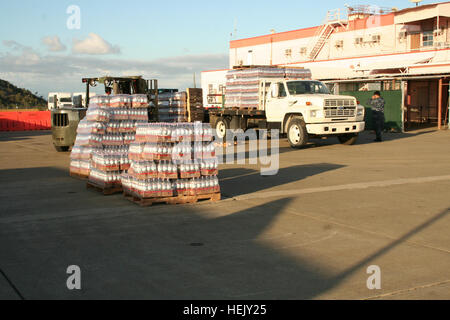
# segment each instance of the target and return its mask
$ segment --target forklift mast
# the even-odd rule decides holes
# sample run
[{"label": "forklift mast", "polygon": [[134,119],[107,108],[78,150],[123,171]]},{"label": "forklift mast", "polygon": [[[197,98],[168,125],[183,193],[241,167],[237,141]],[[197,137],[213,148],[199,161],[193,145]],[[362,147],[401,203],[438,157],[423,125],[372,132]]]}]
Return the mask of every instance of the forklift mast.
[{"label": "forklift mast", "polygon": [[134,76],[130,77],[113,77],[91,78],[83,78],[82,82],[86,84],[86,106],[89,106],[90,96],[89,97],[90,87],[95,87],[100,83],[104,83],[105,94],[109,95],[113,92],[115,95],[122,94],[146,94],[150,103],[149,114],[149,118],[152,121],[159,121],[158,108],[158,80],[156,79],[145,80],[140,76]]}]

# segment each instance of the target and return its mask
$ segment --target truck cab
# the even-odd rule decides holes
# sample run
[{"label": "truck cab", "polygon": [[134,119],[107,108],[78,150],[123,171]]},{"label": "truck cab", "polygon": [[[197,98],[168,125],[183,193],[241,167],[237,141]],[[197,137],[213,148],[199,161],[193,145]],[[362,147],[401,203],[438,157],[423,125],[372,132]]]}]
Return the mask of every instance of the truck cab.
[{"label": "truck cab", "polygon": [[261,102],[266,114],[267,122],[276,124],[281,129],[281,133],[287,134],[288,140],[293,147],[303,146],[309,138],[317,138],[337,136],[342,144],[354,144],[359,133],[365,130],[364,114],[365,110],[353,96],[332,95],[326,85],[318,81],[306,80],[267,79],[261,81]]},{"label": "truck cab", "polygon": [[48,98],[48,109],[51,111],[57,109],[67,108],[73,106],[72,99],[72,94],[70,93],[65,93],[60,92],[56,93],[49,93]]}]

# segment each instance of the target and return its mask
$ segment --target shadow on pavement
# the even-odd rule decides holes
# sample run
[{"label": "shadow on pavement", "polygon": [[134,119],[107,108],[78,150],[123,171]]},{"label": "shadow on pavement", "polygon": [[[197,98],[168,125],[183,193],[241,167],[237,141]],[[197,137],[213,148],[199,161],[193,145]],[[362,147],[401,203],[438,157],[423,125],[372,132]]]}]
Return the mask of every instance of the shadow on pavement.
[{"label": "shadow on pavement", "polygon": [[[121,197],[105,197],[84,191],[84,182],[68,178],[66,171],[54,168],[34,168],[19,170],[4,170],[0,172],[4,185],[0,193],[0,211],[9,213],[7,218],[0,217],[0,276],[5,276],[25,299],[242,299],[313,299],[337,286],[351,275],[365,268],[373,261],[449,214],[447,210],[430,219],[381,249],[377,250],[337,275],[332,265],[320,266],[302,256],[302,246],[298,246],[296,255],[276,245],[276,237],[296,235],[282,234],[282,230],[267,235],[267,230],[291,203],[292,198],[285,198],[250,207],[245,202],[237,209],[227,208],[227,215],[218,215],[225,207],[219,203],[209,205],[167,206],[143,208],[130,204]],[[247,192],[254,192],[272,187],[274,182],[247,170],[231,169],[223,171],[224,187],[233,193],[237,183]],[[280,170],[279,185],[284,184],[340,167],[332,164],[322,164],[317,166],[298,166]],[[66,268],[72,265],[78,265],[82,271],[82,291],[69,291],[66,287]],[[10,299],[21,298],[12,291],[0,287],[0,298]],[[332,230],[323,229],[317,236],[332,237]],[[78,189],[79,194],[67,194],[68,190]],[[242,174],[250,174],[245,178],[232,181]],[[331,237],[329,245],[334,246]]]},{"label": "shadow on pavement", "polygon": [[0,132],[0,142],[3,141],[14,141],[27,140],[33,137],[40,136],[50,135],[51,137],[52,132],[47,130],[43,130],[45,131],[34,131],[14,132]]},{"label": "shadow on pavement", "polygon": [[[278,143],[279,147],[278,154],[282,154],[290,152],[295,152],[299,151],[336,145],[341,145],[337,137],[331,137],[326,139],[316,138],[311,138],[306,146],[300,149],[291,148],[286,137],[280,137]],[[247,164],[252,160],[258,161],[258,152],[269,155],[278,153],[276,151],[272,153],[271,146],[271,139],[268,139],[268,145],[260,150],[254,155],[250,153],[250,142],[246,141],[245,145],[240,144],[234,145],[234,149],[231,149],[232,145],[228,144],[229,152],[234,155],[234,159],[245,159]],[[420,136],[436,132],[436,129],[429,129],[425,130],[423,129],[418,131],[401,133],[395,132],[387,132],[383,133],[383,141],[386,142],[417,137]],[[359,134],[359,137],[355,145],[363,145],[375,143],[375,132],[371,131],[365,131]],[[227,159],[226,148],[222,147],[222,163],[226,163]],[[242,148],[245,147],[245,153],[238,149],[238,147]],[[341,146],[344,148],[348,148],[348,146]],[[220,145],[215,148],[221,148]]]},{"label": "shadow on pavement", "polygon": [[346,166],[326,163],[320,163],[313,165],[300,165],[279,169],[278,175],[272,176],[262,176],[260,171],[244,168],[236,168],[220,170],[220,180],[222,192],[225,198],[230,198],[260,191],[267,189],[273,188],[302,180],[312,176],[321,174],[330,171],[339,169]]},{"label": "shadow on pavement", "polygon": [[[426,130],[424,131],[411,132],[399,133],[390,133],[392,132],[383,133],[383,141],[386,142],[398,140],[411,138],[420,136],[436,132],[436,130]],[[374,141],[376,137],[374,132],[366,131],[362,134],[361,134],[356,144],[361,145],[375,143]]]}]

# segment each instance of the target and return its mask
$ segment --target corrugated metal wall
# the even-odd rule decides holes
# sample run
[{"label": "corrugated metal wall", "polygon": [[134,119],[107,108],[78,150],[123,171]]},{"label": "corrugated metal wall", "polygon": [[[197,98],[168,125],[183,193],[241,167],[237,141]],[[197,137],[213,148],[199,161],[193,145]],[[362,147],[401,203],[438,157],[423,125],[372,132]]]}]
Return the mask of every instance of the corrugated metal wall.
[{"label": "corrugated metal wall", "polygon": [[[382,91],[382,95],[386,102],[385,111],[386,124],[386,128],[390,130],[393,129],[397,131],[402,131],[402,94],[401,90],[395,90],[393,91]],[[373,96],[373,91],[344,91],[339,94],[354,96],[366,109],[366,115],[365,119],[366,123],[366,129],[373,130],[372,113],[368,103],[369,99]]]}]

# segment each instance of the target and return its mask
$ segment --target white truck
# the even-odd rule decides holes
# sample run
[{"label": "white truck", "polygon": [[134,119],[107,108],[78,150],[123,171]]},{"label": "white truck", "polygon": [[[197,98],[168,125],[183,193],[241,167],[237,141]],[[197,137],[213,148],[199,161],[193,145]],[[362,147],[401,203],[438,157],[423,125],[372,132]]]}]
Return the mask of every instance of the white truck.
[{"label": "white truck", "polygon": [[[288,141],[293,148],[300,148],[306,145],[310,138],[337,137],[342,144],[353,145],[357,140],[359,133],[365,130],[365,110],[353,96],[332,95],[326,85],[318,81],[310,80],[291,80],[284,78],[269,78],[265,79],[259,78],[258,83],[257,96],[257,105],[252,107],[233,106],[229,102],[224,108],[210,110],[210,121],[219,138],[226,139],[228,130],[267,129],[278,129],[282,135],[287,134]],[[252,90],[244,90],[241,96],[245,97],[247,92]]]},{"label": "white truck", "polygon": [[[83,108],[87,108],[86,105],[86,92],[75,92],[77,93],[73,93],[72,99],[73,105],[79,107]],[[96,93],[90,92],[89,95],[90,98],[96,96]]]},{"label": "white truck", "polygon": [[56,92],[57,93],[51,92],[48,96],[48,108],[50,111],[56,109],[60,109],[73,106],[72,97],[72,93]]}]

